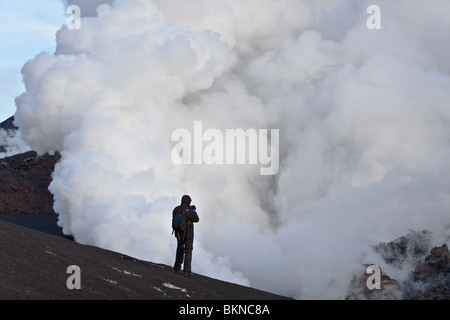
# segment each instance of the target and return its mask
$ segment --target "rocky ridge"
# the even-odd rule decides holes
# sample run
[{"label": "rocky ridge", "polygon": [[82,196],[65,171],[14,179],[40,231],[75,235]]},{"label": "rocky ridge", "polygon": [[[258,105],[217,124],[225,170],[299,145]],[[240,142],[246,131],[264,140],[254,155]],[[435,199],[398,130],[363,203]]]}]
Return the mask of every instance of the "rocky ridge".
[{"label": "rocky ridge", "polygon": [[406,235],[387,243],[383,243],[373,246],[374,250],[381,255],[386,263],[408,273],[406,279],[400,281],[392,278],[381,270],[381,282],[380,289],[374,289],[370,290],[366,284],[371,274],[366,274],[366,270],[369,265],[364,265],[359,275],[354,277],[351,283],[349,293],[346,299],[372,300],[450,300],[450,253],[447,244],[436,247],[431,247],[431,232],[424,230],[419,232],[412,231]]}]

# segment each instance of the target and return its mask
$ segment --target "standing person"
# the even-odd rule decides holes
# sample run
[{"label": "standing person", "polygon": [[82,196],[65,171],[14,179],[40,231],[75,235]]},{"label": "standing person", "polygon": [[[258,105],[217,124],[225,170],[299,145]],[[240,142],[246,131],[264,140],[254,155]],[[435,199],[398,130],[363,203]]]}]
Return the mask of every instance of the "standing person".
[{"label": "standing person", "polygon": [[195,206],[191,206],[191,199],[189,195],[184,195],[181,200],[181,205],[174,208],[172,216],[172,226],[174,227],[174,219],[182,220],[185,225],[181,228],[185,231],[178,231],[174,228],[175,237],[177,238],[177,247],[174,268],[175,272],[180,273],[182,263],[185,276],[192,277],[191,267],[194,233],[194,223],[199,222],[199,218],[196,212]]}]

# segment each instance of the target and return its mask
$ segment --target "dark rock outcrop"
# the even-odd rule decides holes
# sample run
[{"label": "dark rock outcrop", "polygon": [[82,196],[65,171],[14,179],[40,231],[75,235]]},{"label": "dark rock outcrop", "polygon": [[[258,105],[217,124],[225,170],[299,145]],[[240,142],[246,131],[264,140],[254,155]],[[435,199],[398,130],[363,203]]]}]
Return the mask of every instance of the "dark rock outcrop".
[{"label": "dark rock outcrop", "polygon": [[14,116],[11,116],[11,117],[5,120],[1,123],[0,124],[0,129],[2,129],[6,131],[17,131],[18,129],[17,125],[16,127],[14,120],[15,122]]},{"label": "dark rock outcrop", "polygon": [[374,245],[374,250],[380,254],[387,263],[399,268],[401,268],[404,263],[411,263],[413,260],[416,264],[425,257],[429,252],[431,248],[431,231],[424,230],[420,232],[412,231],[406,235],[398,238],[388,243],[381,243],[375,246]]},{"label": "dark rock outcrop", "polygon": [[442,247],[434,247],[422,263],[418,264],[414,271],[410,275],[410,281],[408,281],[405,290],[405,298],[408,299],[435,300],[450,300],[450,251],[445,243]]},{"label": "dark rock outcrop", "polygon": [[55,214],[53,207],[53,196],[48,189],[49,184],[51,183],[54,167],[59,158],[57,154],[53,156],[48,154],[39,156],[33,151],[28,152],[0,159],[0,213],[6,213],[51,214]]},{"label": "dark rock outcrop", "polygon": [[399,283],[396,280],[392,279],[381,271],[380,289],[368,289],[367,282],[371,274],[366,273],[367,268],[370,265],[364,265],[358,274],[360,276],[355,276],[352,280],[350,286],[349,293],[346,298],[348,300],[398,300],[402,299],[402,294]]},{"label": "dark rock outcrop", "polygon": [[[370,275],[365,273],[365,269],[356,275],[351,282],[348,299],[356,299],[375,300],[384,299],[389,300],[393,299],[416,300],[450,300],[450,254],[446,243],[440,247],[431,247],[431,232],[426,230],[418,232],[412,231],[406,235],[387,243],[381,243],[374,246],[374,250],[379,253],[386,263],[391,265],[400,270],[409,270],[413,269],[402,282],[392,279],[387,275],[381,274],[381,289],[368,289],[366,282]],[[364,268],[368,268],[366,264]]]}]

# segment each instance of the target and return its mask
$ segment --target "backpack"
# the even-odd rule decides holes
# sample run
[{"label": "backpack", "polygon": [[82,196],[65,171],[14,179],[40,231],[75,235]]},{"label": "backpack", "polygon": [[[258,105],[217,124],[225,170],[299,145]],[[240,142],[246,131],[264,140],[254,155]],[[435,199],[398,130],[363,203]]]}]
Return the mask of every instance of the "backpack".
[{"label": "backpack", "polygon": [[180,209],[176,211],[174,217],[173,215],[172,224],[172,230],[176,232],[182,234],[187,231],[187,223],[185,213],[188,209],[184,207],[180,207]]}]

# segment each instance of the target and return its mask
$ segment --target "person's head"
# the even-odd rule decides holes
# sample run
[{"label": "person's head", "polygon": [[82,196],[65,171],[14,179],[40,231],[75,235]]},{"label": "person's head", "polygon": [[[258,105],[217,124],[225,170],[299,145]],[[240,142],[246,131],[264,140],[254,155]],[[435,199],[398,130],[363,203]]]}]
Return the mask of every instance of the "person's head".
[{"label": "person's head", "polygon": [[190,196],[186,195],[183,195],[182,200],[181,198],[181,203],[186,205],[190,205],[191,201],[191,200]]}]

